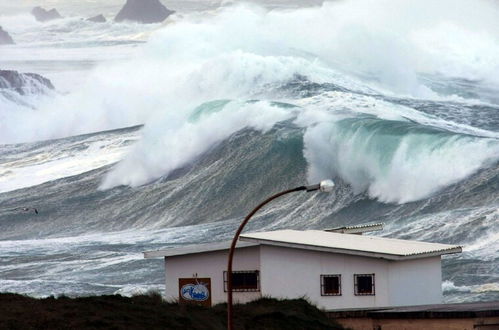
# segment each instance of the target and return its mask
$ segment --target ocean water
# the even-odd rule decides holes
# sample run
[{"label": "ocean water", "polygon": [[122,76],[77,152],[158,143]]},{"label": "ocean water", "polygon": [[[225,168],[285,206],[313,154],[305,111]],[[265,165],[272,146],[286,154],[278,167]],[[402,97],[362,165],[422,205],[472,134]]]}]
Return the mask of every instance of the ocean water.
[{"label": "ocean water", "polygon": [[262,3],[191,1],[166,4],[178,12],[161,24],[91,23],[82,18],[103,13],[109,18],[120,8],[120,1],[90,2],[56,0],[52,3],[66,18],[45,23],[37,23],[27,12],[35,0],[24,3],[0,2],[0,25],[10,32],[17,45],[0,47],[0,68],[41,74],[52,80],[56,91],[38,89],[23,95],[0,92],[0,290],[40,296],[59,295],[126,294],[163,289],[163,260],[144,260],[141,251],[229,239],[244,215],[265,197],[286,188],[331,178],[337,183],[333,194],[298,194],[285,197],[261,211],[247,230],[317,229],[384,221],[384,236],[464,245],[463,254],[443,257],[443,293],[446,302],[499,300],[499,19],[499,5],[490,1],[422,1],[411,3],[388,0],[333,1],[308,3],[277,1]]}]

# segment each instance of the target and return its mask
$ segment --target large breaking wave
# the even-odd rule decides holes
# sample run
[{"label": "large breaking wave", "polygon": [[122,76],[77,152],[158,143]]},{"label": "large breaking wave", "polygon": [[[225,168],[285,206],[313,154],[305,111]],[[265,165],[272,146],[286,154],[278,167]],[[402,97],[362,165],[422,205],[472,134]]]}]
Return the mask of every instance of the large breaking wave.
[{"label": "large breaking wave", "polygon": [[425,198],[445,187],[460,181],[485,166],[496,164],[499,151],[498,140],[479,138],[453,133],[408,122],[382,120],[375,118],[357,118],[355,119],[346,119],[330,124],[321,124],[308,131],[305,136],[306,154],[310,164],[309,176],[313,182],[325,177],[340,177],[352,185],[355,191],[359,193],[367,190],[368,195],[383,202],[391,202],[404,203]]},{"label": "large breaking wave", "polygon": [[[383,95],[462,103],[461,108],[482,102],[479,97],[466,98],[453,86],[447,90],[435,88],[424,76],[474,80],[498,87],[499,63],[494,55],[498,49],[495,19],[496,7],[485,0],[473,5],[474,13],[480,13],[480,18],[468,14],[469,2],[423,2],[402,4],[396,1],[366,1],[356,2],[331,2],[315,8],[280,11],[271,11],[252,5],[229,6],[202,17],[194,15],[170,24],[154,33],[135,59],[109,67],[96,69],[82,89],[40,104],[38,111],[20,115],[18,111],[3,110],[2,141],[7,142],[56,137],[146,123],[141,141],[105,179],[102,188],[125,184],[135,186],[147,183],[187,164],[232,134],[244,128],[267,130],[280,121],[292,118],[305,129],[306,155],[310,168],[309,178],[316,180],[321,177],[339,176],[359,191],[367,190],[371,196],[387,202],[405,202],[424,198],[444,187],[458,181],[497,160],[497,134],[460,124],[458,117],[437,121],[435,117],[410,108],[410,103],[404,107],[382,99]],[[312,93],[306,86],[300,92],[290,82],[299,80],[328,87],[313,93],[320,95],[333,89],[344,91],[307,101],[302,99],[304,93]],[[190,118],[194,110],[207,102],[226,99],[232,101],[193,123]],[[285,109],[268,102],[283,100],[291,106]],[[476,46],[460,45],[460,38],[472,39]],[[373,114],[371,119],[355,118],[360,114]],[[261,102],[248,103],[253,98]]]}]

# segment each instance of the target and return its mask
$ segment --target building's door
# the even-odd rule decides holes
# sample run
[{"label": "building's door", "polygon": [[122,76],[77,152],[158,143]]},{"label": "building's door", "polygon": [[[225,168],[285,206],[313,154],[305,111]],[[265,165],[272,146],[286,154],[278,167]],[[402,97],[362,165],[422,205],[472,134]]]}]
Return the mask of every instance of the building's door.
[{"label": "building's door", "polygon": [[211,307],[211,278],[179,278],[179,303],[192,303],[204,306]]}]

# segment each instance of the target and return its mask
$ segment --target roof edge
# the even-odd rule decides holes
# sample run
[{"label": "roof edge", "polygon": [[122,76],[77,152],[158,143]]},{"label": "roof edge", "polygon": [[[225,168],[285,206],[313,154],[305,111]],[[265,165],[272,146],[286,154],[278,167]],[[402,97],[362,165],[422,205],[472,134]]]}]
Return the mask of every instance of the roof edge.
[{"label": "roof edge", "polygon": [[[220,251],[229,250],[231,241],[222,241],[224,242],[207,243],[193,244],[187,245],[180,247],[173,247],[160,250],[146,251],[142,252],[145,258],[147,259],[165,257],[171,257],[176,256],[197,254]],[[260,245],[255,243],[247,242],[239,242],[235,249],[249,247]]]},{"label": "roof edge", "polygon": [[292,248],[326,252],[361,256],[379,258],[391,260],[406,260],[424,258],[439,256],[447,254],[459,253],[463,251],[461,246],[453,246],[448,249],[442,250],[438,250],[407,255],[383,253],[358,250],[345,249],[320,246],[304,244],[263,239],[241,236],[239,240],[246,242],[250,242],[262,245],[268,245]]}]

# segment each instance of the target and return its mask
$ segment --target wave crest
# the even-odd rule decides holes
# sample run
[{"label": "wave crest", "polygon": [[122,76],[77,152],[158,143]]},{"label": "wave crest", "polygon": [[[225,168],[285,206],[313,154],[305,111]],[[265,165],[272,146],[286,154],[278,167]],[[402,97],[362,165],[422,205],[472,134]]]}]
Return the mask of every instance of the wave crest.
[{"label": "wave crest", "polygon": [[480,138],[460,134],[456,134],[410,122],[387,120],[370,117],[344,119],[333,123],[323,123],[308,129],[305,135],[305,154],[309,164],[309,178],[312,182],[325,177],[338,176],[350,184],[357,193],[367,191],[370,197],[386,202],[406,203],[428,197],[442,188],[464,179],[479,169],[496,161],[499,153],[499,144],[497,140]]}]

